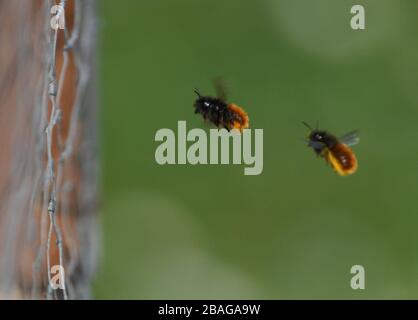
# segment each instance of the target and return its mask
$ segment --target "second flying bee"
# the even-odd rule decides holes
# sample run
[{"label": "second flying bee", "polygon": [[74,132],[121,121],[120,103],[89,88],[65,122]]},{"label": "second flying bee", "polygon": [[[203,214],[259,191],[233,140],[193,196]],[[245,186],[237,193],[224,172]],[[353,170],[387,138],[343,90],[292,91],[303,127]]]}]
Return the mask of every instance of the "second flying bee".
[{"label": "second flying bee", "polygon": [[303,124],[309,128],[310,132],[308,138],[308,146],[312,148],[318,156],[324,157],[326,161],[339,175],[344,176],[350,175],[357,171],[358,164],[357,159],[350,147],[358,143],[360,141],[356,131],[351,131],[338,139],[333,135],[325,131],[317,129],[319,128],[314,129],[304,121]]}]

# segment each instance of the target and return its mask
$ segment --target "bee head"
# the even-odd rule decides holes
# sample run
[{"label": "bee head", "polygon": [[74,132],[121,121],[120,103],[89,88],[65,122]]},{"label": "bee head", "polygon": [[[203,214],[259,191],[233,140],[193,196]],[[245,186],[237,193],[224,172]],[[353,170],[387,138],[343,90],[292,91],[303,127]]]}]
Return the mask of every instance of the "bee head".
[{"label": "bee head", "polygon": [[313,148],[315,152],[320,153],[322,152],[325,147],[329,146],[331,142],[331,138],[327,132],[318,130],[314,130],[309,134],[308,141],[308,146]]},{"label": "bee head", "polygon": [[309,140],[312,141],[316,142],[325,143],[327,140],[327,136],[328,136],[326,132],[324,131],[317,130],[313,130],[309,135]]},{"label": "bee head", "polygon": [[214,103],[212,98],[208,97],[199,97],[195,102],[195,106],[196,108],[205,109],[210,109],[211,107]]},{"label": "bee head", "polygon": [[194,91],[197,96],[197,98],[194,104],[194,105],[196,109],[200,109],[204,108],[204,109],[210,106],[209,102],[208,102],[206,97],[202,96],[198,90],[196,88]]},{"label": "bee head", "polygon": [[222,100],[208,96],[202,96],[196,89],[194,90],[197,96],[197,98],[194,105],[195,107],[198,112],[203,111],[207,111],[211,109],[215,109],[218,110],[222,105],[223,107],[224,103]]},{"label": "bee head", "polygon": [[308,123],[302,121],[302,124],[307,127],[310,131],[308,138],[308,146],[313,148],[317,153],[323,150],[323,149],[327,144],[328,138],[328,134],[324,131],[318,129],[318,121],[315,129],[311,127]]}]

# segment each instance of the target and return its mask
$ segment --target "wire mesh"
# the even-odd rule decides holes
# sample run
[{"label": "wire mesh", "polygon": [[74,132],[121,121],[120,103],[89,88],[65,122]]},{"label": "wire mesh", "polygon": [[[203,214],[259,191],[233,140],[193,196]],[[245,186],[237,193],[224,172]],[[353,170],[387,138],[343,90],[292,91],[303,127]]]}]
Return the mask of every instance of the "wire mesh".
[{"label": "wire mesh", "polygon": [[[94,0],[0,0],[0,110],[0,298],[68,299],[90,297],[90,284],[95,270],[98,250],[97,196],[98,192],[98,145],[97,141],[96,48],[97,27],[96,4]],[[63,25],[54,25],[53,21],[63,21]],[[57,269],[59,277],[55,283]],[[54,284],[62,284],[57,288]]]}]

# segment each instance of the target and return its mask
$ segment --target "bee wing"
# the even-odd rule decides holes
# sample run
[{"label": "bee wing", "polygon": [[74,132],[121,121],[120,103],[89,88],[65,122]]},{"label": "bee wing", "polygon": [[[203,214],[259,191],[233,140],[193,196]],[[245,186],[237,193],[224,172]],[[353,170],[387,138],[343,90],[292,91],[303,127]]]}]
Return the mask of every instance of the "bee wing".
[{"label": "bee wing", "polygon": [[351,131],[340,137],[340,142],[347,145],[348,146],[352,146],[358,144],[360,139],[359,140],[358,131],[356,130],[352,131]]},{"label": "bee wing", "polygon": [[218,99],[219,98],[222,100],[226,100],[227,94],[226,89],[223,78],[219,76],[213,79],[213,84],[215,88]]}]

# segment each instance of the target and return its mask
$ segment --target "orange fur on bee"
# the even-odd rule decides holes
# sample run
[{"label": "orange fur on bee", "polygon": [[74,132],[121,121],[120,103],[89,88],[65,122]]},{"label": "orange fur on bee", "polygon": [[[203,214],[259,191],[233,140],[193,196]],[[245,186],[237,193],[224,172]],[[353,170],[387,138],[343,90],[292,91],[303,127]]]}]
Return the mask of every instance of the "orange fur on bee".
[{"label": "orange fur on bee", "polygon": [[249,117],[247,113],[240,107],[234,104],[229,104],[228,107],[230,111],[234,114],[234,118],[235,118],[232,124],[230,129],[237,129],[241,130],[249,128]]}]

